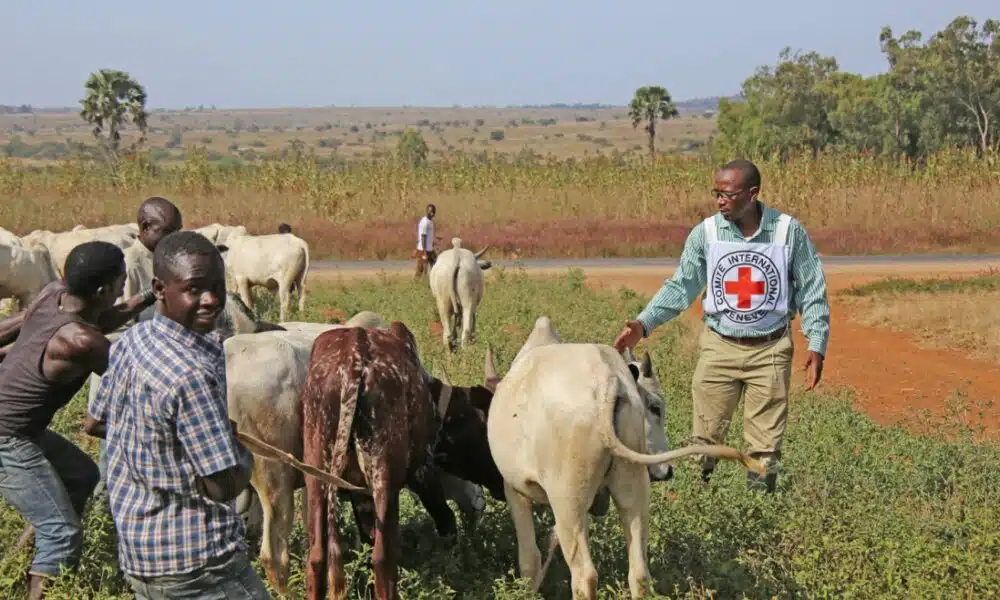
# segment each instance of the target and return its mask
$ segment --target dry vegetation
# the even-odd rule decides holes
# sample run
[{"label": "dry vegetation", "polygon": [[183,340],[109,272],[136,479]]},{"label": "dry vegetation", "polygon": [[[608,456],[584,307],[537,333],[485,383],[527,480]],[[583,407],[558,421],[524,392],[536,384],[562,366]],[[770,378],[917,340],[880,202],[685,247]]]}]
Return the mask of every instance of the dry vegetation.
[{"label": "dry vegetation", "polygon": [[[287,222],[311,244],[312,258],[408,258],[415,241],[415,225],[428,201],[438,204],[438,233],[445,244],[455,234],[477,247],[487,244],[522,257],[677,256],[692,225],[713,211],[711,172],[717,161],[695,147],[712,132],[713,120],[690,115],[660,124],[657,144],[665,153],[653,164],[644,157],[642,126],[634,130],[621,109],[306,109],[300,110],[154,113],[147,152],[113,167],[78,159],[0,158],[0,225],[19,234],[40,228],[55,230],[130,221],[141,197],[163,194],[180,204],[189,227],[214,222],[245,224],[253,232],[275,232],[278,223]],[[823,254],[1000,250],[1000,164],[959,150],[932,155],[923,169],[889,159],[857,154],[825,154],[782,161],[759,159],[764,177],[763,200],[800,218]],[[8,115],[0,118],[9,155],[14,134],[21,143],[68,138],[78,146],[88,140],[88,129],[74,114],[55,116]],[[430,150],[428,166],[413,168],[394,159],[391,152],[405,126],[419,129]],[[164,149],[166,127],[181,127],[183,148]],[[259,137],[269,155],[248,151]],[[473,134],[487,145],[456,143]],[[492,130],[505,132],[502,140],[490,139]],[[610,140],[610,146],[592,141],[599,137]],[[333,137],[344,144],[318,143]]]},{"label": "dry vegetation", "polygon": [[[526,148],[543,155],[551,154],[560,158],[611,151],[646,150],[647,137],[641,125],[636,129],[628,122],[625,108],[495,108],[320,108],[312,109],[151,111],[147,144],[157,159],[166,163],[184,161],[185,147],[196,145],[218,155],[251,160],[287,148],[295,139],[315,150],[318,157],[341,156],[347,158],[366,156],[393,149],[406,126],[420,130],[431,152],[462,151],[472,153],[483,150],[516,153]],[[92,144],[91,128],[76,113],[0,114],[0,146],[8,144],[17,136],[16,142],[38,152],[24,158],[36,163],[68,154],[75,145]],[[661,124],[656,141],[662,150],[689,150],[704,142],[715,130],[714,118],[689,114]]]},{"label": "dry vegetation", "polygon": [[910,279],[894,279],[849,289],[845,294],[850,300],[850,318],[863,325],[890,329],[910,334],[920,346],[944,349],[955,349],[966,353],[972,358],[1000,362],[1000,305],[996,302],[1000,289],[1000,274],[991,272],[980,276],[967,278],[914,280]]}]

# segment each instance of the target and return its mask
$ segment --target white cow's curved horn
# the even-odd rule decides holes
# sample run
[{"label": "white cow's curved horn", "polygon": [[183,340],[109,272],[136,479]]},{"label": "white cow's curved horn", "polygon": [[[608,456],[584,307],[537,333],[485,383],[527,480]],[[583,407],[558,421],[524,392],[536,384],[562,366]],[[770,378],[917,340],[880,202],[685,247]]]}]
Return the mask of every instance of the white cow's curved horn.
[{"label": "white cow's curved horn", "polygon": [[478,259],[492,246],[488,244],[487,246],[486,246],[481,250],[477,253],[475,253],[475,258]]},{"label": "white cow's curved horn", "polygon": [[636,359],[631,348],[627,347],[622,354],[624,359],[628,362],[635,362]]},{"label": "white cow's curved horn", "polygon": [[492,378],[496,378],[496,369],[492,352],[491,348],[488,344],[485,359],[485,368],[484,366],[485,378],[488,380]]},{"label": "white cow's curved horn", "polygon": [[442,374],[441,380],[445,385],[452,386],[452,384],[447,372],[444,366],[442,364],[441,368]]}]

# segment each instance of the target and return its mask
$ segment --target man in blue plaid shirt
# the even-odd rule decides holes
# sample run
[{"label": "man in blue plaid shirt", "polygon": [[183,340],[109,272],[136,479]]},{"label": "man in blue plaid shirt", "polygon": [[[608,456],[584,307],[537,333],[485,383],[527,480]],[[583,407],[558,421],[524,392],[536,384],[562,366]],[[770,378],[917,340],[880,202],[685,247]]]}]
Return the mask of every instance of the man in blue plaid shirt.
[{"label": "man in blue plaid shirt", "polygon": [[137,598],[150,600],[197,597],[261,599],[271,598],[248,558],[244,524],[235,508],[235,498],[248,485],[253,457],[237,440],[227,411],[225,364],[221,338],[212,330],[225,302],[224,266],[220,253],[208,239],[191,230],[168,234],[155,248],[153,289],[159,302],[156,315],[126,331],[112,347],[110,363],[95,398],[88,404],[87,432],[108,439],[107,486],[111,509],[119,535],[119,563]]}]

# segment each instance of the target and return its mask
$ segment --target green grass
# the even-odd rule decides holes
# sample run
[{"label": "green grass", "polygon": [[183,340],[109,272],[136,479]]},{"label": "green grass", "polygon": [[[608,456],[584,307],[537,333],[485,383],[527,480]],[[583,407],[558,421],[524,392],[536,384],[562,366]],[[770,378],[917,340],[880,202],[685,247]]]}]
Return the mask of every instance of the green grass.
[{"label": "green grass", "polygon": [[[797,393],[792,400],[783,475],[777,496],[762,498],[746,493],[744,474],[730,462],[721,466],[710,490],[700,490],[695,463],[680,462],[673,482],[654,486],[649,543],[650,568],[661,592],[673,598],[1000,598],[1000,448],[912,436],[900,429],[882,429],[851,409],[849,398]],[[609,342],[626,316],[642,307],[644,299],[628,291],[597,293],[585,287],[579,271],[549,282],[531,279],[521,274],[498,270],[491,276],[480,314],[479,345],[450,357],[428,326],[436,317],[426,283],[387,278],[341,287],[313,288],[307,313],[293,319],[317,320],[331,308],[351,314],[364,308],[407,323],[417,337],[423,361],[433,373],[443,364],[457,385],[481,381],[486,342],[492,344],[502,374],[538,315],[549,314],[564,341]],[[495,598],[505,600],[533,597],[517,578],[516,538],[505,506],[491,501],[476,532],[461,531],[456,544],[439,539],[427,514],[405,494],[401,590],[404,598]],[[51,598],[131,598],[121,578],[114,574],[114,536],[107,515],[91,507],[87,519],[85,555],[79,572],[61,579]],[[685,325],[677,321],[666,326],[650,350],[668,398],[668,432],[673,446],[689,435],[691,413],[689,387],[694,358],[684,350]],[[591,523],[590,541],[603,598],[627,598],[627,561],[622,530],[614,508],[601,521]],[[0,561],[0,598],[22,598],[25,590],[19,580],[30,559],[28,553],[4,552]],[[348,553],[348,575],[358,597],[368,597],[370,552]],[[541,590],[546,598],[568,599],[568,571],[558,555]],[[303,587],[302,562],[305,545],[302,523],[298,523],[292,540],[294,594],[301,597]],[[82,395],[57,416],[54,429],[74,436],[85,405]],[[0,543],[9,548],[24,524],[9,507],[0,504]],[[547,508],[539,509],[537,531],[541,546],[547,541],[552,521]],[[743,427],[736,421],[728,442],[740,447]],[[88,441],[85,446],[96,458],[96,444]],[[352,518],[345,516],[344,528],[353,529]]]},{"label": "green grass", "polygon": [[910,278],[892,277],[865,284],[857,285],[841,290],[839,294],[848,296],[865,297],[881,294],[908,294],[985,292],[1000,290],[1000,272],[992,269],[984,273],[970,277],[955,277],[916,279]]}]

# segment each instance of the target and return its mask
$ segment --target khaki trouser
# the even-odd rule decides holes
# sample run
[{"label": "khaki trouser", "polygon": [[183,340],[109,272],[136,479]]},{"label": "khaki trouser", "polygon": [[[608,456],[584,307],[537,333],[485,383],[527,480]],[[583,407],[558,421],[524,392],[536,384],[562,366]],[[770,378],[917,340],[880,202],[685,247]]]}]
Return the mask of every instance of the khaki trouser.
[{"label": "khaki trouser", "polygon": [[[786,428],[793,344],[790,323],[784,335],[776,340],[759,344],[741,344],[727,340],[706,326],[700,337],[700,354],[692,380],[693,410],[693,437],[703,443],[722,443],[726,436],[736,408],[742,398],[744,402],[744,439],[747,446],[747,453],[764,462],[769,472],[777,472],[783,436]],[[702,457],[702,470],[712,470],[717,459]]]}]

